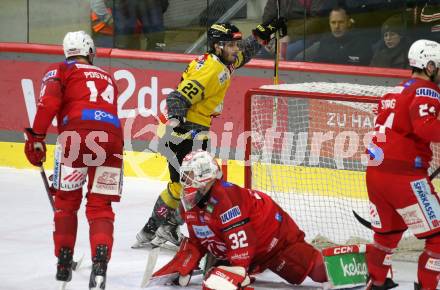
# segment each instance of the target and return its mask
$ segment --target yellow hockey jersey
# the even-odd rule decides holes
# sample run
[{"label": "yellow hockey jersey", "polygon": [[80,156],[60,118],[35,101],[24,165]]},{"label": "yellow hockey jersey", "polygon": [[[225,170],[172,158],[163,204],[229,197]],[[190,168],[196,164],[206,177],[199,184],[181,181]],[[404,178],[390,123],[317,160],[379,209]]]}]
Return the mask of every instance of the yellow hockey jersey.
[{"label": "yellow hockey jersey", "polygon": [[222,113],[223,103],[226,92],[230,84],[231,74],[235,68],[240,67],[243,62],[243,56],[239,52],[236,62],[229,66],[224,65],[216,55],[207,53],[192,61],[188,66],[182,75],[182,79],[178,86],[177,91],[191,103],[191,107],[188,109],[186,117],[187,121],[201,125],[209,128],[211,125],[211,118]]}]

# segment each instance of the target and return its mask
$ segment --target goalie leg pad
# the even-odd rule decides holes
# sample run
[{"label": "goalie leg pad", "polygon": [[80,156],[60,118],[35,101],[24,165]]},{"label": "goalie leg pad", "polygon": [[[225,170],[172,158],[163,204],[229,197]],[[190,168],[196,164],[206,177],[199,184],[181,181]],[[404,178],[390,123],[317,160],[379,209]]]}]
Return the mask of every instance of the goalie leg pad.
[{"label": "goalie leg pad", "polygon": [[179,205],[180,201],[180,194],[182,187],[180,183],[178,182],[169,182],[166,189],[161,192],[160,197],[165,206],[166,206],[171,209],[177,209]]},{"label": "goalie leg pad", "polygon": [[[320,254],[318,250],[304,240],[304,234],[290,217],[286,216],[282,218],[284,222],[281,235],[286,240],[282,243],[286,245],[269,261],[268,266],[269,269],[287,281],[292,284],[300,285],[311,272],[314,266],[316,257]],[[320,279],[317,273],[315,278]]]},{"label": "goalie leg pad", "polygon": [[434,237],[428,238],[425,242],[425,248],[424,252],[420,256],[418,262],[418,278],[419,284],[421,289],[428,290],[436,290],[439,283],[440,275],[440,235],[435,235]]}]

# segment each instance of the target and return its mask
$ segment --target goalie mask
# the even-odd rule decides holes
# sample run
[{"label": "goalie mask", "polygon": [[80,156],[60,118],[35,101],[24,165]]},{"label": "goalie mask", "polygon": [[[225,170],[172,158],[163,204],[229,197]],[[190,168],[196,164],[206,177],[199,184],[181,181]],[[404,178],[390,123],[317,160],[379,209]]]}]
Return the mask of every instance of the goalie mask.
[{"label": "goalie mask", "polygon": [[181,194],[181,201],[185,211],[188,211],[195,207],[203,198],[207,194],[215,180],[222,178],[222,173],[217,163],[211,155],[207,152],[202,150],[194,151],[185,156],[185,157],[180,168],[180,180],[183,188]]},{"label": "goalie mask", "polygon": [[96,53],[96,49],[93,40],[86,32],[82,31],[77,31],[73,32],[68,32],[65,36],[63,42],[63,48],[66,59],[73,56],[83,56],[89,59],[90,62],[92,62],[93,58]]}]

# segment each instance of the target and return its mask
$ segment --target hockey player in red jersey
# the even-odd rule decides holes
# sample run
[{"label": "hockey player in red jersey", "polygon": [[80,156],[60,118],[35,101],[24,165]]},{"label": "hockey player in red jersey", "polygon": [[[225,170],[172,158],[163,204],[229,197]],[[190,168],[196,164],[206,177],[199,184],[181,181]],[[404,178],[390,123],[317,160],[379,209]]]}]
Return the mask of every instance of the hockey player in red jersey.
[{"label": "hockey player in red jersey", "polygon": [[33,126],[25,129],[25,153],[29,162],[36,166],[41,166],[46,156],[45,136],[52,120],[56,115],[58,134],[55,156],[53,186],[56,190],[55,195],[54,231],[53,236],[55,247],[55,254],[58,258],[56,279],[60,281],[70,281],[72,273],[72,261],[77,231],[77,212],[81,204],[83,184],[87,183],[87,194],[86,215],[90,228],[90,241],[93,264],[90,279],[90,289],[104,289],[105,285],[107,264],[110,258],[113,244],[113,230],[114,216],[111,203],[120,200],[122,180],[122,164],[123,142],[121,125],[117,115],[117,99],[118,93],[115,82],[109,73],[92,64],[96,51],[93,41],[90,36],[83,31],[66,33],[63,45],[66,61],[49,66],[43,78],[40,96]]},{"label": "hockey player in red jersey", "polygon": [[240,187],[222,180],[222,173],[218,165],[208,152],[200,150],[192,152],[185,157],[180,168],[181,183],[183,188],[181,195],[182,204],[180,210],[181,216],[188,226],[189,238],[184,238],[179,250],[174,259],[153,275],[158,276],[176,272],[180,274],[179,283],[183,286],[188,283],[191,273],[198,265],[201,258],[207,253],[212,254],[222,264],[212,268],[205,276],[203,283],[203,289],[225,290],[242,289],[251,283],[250,274],[256,274],[269,269],[292,284],[301,284],[307,276],[318,282],[325,282],[327,278],[323,258],[320,252],[304,240],[305,235],[288,214],[283,211],[269,196],[261,192]]},{"label": "hockey player in red jersey", "polygon": [[374,232],[374,244],[367,246],[366,257],[370,278],[368,289],[390,289],[397,286],[390,278],[386,278],[391,266],[391,256],[403,234],[409,228],[418,239],[425,239],[425,248],[418,260],[418,284],[415,289],[432,290],[437,289],[440,273],[440,211],[439,198],[431,182],[427,172],[432,157],[431,142],[440,142],[440,121],[437,119],[440,111],[440,92],[437,84],[440,80],[439,72],[440,64],[440,45],[434,41],[418,40],[410,47],[408,55],[410,65],[412,69],[412,77],[399,85],[394,93],[386,94],[379,102],[377,118],[375,124],[375,135],[368,149],[371,159],[367,170],[366,179],[369,198],[371,219]]}]

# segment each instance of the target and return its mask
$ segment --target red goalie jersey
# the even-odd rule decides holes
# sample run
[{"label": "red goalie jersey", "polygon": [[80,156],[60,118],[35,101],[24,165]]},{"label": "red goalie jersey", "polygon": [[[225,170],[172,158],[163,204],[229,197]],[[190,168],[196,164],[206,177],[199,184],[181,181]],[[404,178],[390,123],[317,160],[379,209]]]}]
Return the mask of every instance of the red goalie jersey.
[{"label": "red goalie jersey", "polygon": [[38,108],[33,128],[36,133],[45,134],[53,118],[56,114],[58,126],[58,133],[68,130],[79,129],[99,130],[113,133],[122,138],[122,132],[121,125],[117,116],[117,100],[118,92],[115,83],[110,74],[100,68],[95,66],[74,61],[65,61],[61,63],[56,63],[49,67],[43,78]]},{"label": "red goalie jersey", "polygon": [[440,92],[438,87],[435,83],[425,80],[413,78],[396,87],[401,93],[391,93],[384,96],[379,102],[378,112],[375,129],[376,133],[373,143],[368,149],[370,155],[375,161],[376,165],[381,164],[380,167],[394,171],[411,171],[415,169],[427,169],[432,158],[432,152],[430,148],[430,142],[440,142],[440,122],[437,118],[440,111]]},{"label": "red goalie jersey", "polygon": [[[217,180],[211,188],[210,195],[204,207],[194,207],[191,211],[181,212],[187,225],[191,241],[197,243],[198,247],[210,252],[218,259],[227,261],[234,266],[241,266],[251,272],[259,272],[268,268],[292,283],[301,283],[312,268],[318,251],[304,241],[304,234],[290,217],[268,196],[261,192],[240,187],[222,180]],[[286,264],[285,270],[281,265]]]}]

